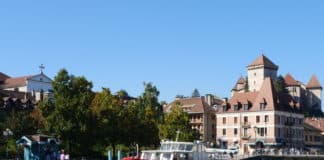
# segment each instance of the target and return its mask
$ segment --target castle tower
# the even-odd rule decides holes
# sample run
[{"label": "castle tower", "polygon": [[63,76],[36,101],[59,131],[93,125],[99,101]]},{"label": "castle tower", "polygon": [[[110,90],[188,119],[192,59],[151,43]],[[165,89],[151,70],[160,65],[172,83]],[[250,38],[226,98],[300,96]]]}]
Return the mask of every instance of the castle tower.
[{"label": "castle tower", "polygon": [[309,106],[314,110],[321,110],[321,103],[322,87],[316,76],[317,75],[313,75],[308,83],[306,87],[307,91],[308,105]]},{"label": "castle tower", "polygon": [[288,73],[284,78],[286,85],[286,87],[289,93],[293,98],[296,102],[300,103],[301,93],[302,92],[301,89],[300,85],[293,77],[293,76]]},{"label": "castle tower", "polygon": [[277,74],[278,66],[276,65],[270,60],[265,56],[262,53],[257,59],[247,66],[248,72],[248,81],[249,91],[253,92],[261,90],[260,89],[261,85],[262,85],[264,80],[266,77],[270,77],[272,80],[276,80],[277,78]]},{"label": "castle tower", "polygon": [[245,92],[246,81],[244,77],[241,76],[236,83],[231,91],[232,95],[235,93],[240,93]]}]

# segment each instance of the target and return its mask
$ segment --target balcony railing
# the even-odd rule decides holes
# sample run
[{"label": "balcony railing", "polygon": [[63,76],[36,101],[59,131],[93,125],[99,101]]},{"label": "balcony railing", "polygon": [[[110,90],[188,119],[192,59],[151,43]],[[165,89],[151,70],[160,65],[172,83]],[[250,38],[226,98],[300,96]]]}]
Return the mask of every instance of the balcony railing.
[{"label": "balcony railing", "polygon": [[250,128],[251,126],[252,125],[248,122],[243,122],[242,125],[243,128]]},{"label": "balcony railing", "polygon": [[244,135],[241,137],[243,140],[247,140],[251,138],[251,136],[249,135]]}]

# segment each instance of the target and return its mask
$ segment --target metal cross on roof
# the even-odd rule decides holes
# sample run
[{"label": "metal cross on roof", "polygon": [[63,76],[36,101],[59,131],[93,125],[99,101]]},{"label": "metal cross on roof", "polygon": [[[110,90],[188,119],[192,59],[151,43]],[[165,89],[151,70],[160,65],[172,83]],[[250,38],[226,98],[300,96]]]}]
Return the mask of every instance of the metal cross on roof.
[{"label": "metal cross on roof", "polygon": [[39,67],[39,68],[41,72],[42,73],[44,72],[42,71],[46,68],[45,67],[42,63]]}]

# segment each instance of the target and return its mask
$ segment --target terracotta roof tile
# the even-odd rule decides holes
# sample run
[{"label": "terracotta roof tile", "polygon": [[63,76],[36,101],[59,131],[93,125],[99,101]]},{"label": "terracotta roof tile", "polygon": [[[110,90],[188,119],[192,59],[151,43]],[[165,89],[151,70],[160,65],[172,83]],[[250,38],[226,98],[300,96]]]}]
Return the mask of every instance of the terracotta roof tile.
[{"label": "terracotta roof tile", "polygon": [[323,133],[324,131],[324,118],[317,118],[313,117],[315,118],[306,118],[304,119],[304,123],[305,123],[314,127],[322,131]]},{"label": "terracotta roof tile", "polygon": [[289,74],[287,74],[284,79],[287,86],[299,86],[299,83]]},{"label": "terracotta roof tile", "polygon": [[0,81],[4,81],[9,78],[11,78],[9,76],[1,72],[0,73]]},{"label": "terracotta roof tile", "polygon": [[237,81],[232,90],[239,90],[238,85],[240,84],[244,85],[246,82],[245,78],[242,76],[237,80]]},{"label": "terracotta roof tile", "polygon": [[237,82],[237,84],[245,84],[245,80],[243,76],[241,76]]},{"label": "terracotta roof tile", "polygon": [[209,108],[208,104],[206,104],[202,97],[193,97],[191,98],[185,98],[179,99],[174,101],[168,105],[164,109],[165,112],[169,112],[173,106],[177,103],[180,103],[181,107],[185,109],[184,110],[190,113],[191,112],[203,113],[203,112],[208,110]]},{"label": "terracotta roof tile", "polygon": [[249,67],[262,65],[266,68],[268,68],[278,70],[278,66],[274,64],[271,60],[262,54],[261,56],[260,56],[250,64],[247,66]]},{"label": "terracotta roof tile", "polygon": [[[264,82],[259,91],[255,92],[234,93],[234,94],[228,101],[223,103],[223,106],[227,106],[227,111],[224,112],[244,112],[243,104],[249,104],[249,110],[247,111],[260,111],[260,103],[265,103],[265,109],[263,110],[278,110],[282,111],[299,112],[298,108],[296,108],[296,104],[293,100],[291,96],[289,94],[285,94],[277,93],[274,88],[274,86],[271,79],[269,77],[264,80]],[[238,111],[234,111],[234,105],[238,105],[236,104],[241,105],[241,106]],[[219,110],[219,112],[223,112],[223,110]]]},{"label": "terracotta roof tile", "polygon": [[318,88],[322,89],[322,87],[319,81],[316,76],[317,75],[312,75],[312,76],[306,87],[307,88]]},{"label": "terracotta roof tile", "polygon": [[9,88],[18,87],[26,85],[26,80],[32,76],[22,76],[24,77],[10,78],[6,79],[2,85],[1,88]]}]

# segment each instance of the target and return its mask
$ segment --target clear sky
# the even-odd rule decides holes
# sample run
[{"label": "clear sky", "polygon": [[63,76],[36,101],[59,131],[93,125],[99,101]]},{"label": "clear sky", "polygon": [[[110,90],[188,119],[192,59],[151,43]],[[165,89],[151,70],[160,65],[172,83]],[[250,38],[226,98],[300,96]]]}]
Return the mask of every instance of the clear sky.
[{"label": "clear sky", "polygon": [[116,91],[120,89],[125,89],[133,96],[138,96],[143,90],[143,81],[151,82],[158,87],[161,93],[160,100],[170,101],[178,94],[190,96],[194,88],[198,88],[201,94],[212,93],[222,97],[228,97],[234,84],[241,75],[246,76],[246,66],[262,52],[280,67],[278,72],[284,75],[289,72],[297,79],[306,83],[314,72],[324,85],[324,1],[302,1],[290,0],[266,1],[254,0],[220,1],[212,0],[208,1],[176,0],[120,0],[112,1],[104,0],[100,1],[64,0],[42,1],[11,0],[0,2],[0,52],[1,58],[0,71],[12,76],[19,76],[39,73],[38,66],[43,63],[46,67],[45,72],[49,77],[53,78],[60,68],[65,68],[74,75],[83,75],[93,82],[96,92],[104,86]]}]

